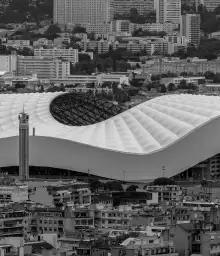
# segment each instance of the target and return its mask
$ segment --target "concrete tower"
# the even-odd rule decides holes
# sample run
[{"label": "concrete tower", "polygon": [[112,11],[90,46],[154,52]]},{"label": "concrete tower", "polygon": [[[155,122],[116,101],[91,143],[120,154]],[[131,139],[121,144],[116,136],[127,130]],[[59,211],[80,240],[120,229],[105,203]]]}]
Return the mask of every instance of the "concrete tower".
[{"label": "concrete tower", "polygon": [[28,179],[29,177],[29,115],[27,114],[23,111],[23,112],[19,114],[19,178],[22,180]]}]

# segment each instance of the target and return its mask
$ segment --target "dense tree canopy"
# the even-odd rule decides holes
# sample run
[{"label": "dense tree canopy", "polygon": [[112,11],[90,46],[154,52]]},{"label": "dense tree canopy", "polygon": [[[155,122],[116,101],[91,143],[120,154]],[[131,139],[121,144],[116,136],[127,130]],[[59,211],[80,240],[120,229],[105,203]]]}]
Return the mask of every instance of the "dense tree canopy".
[{"label": "dense tree canopy", "polygon": [[72,32],[74,33],[72,34],[79,33],[86,33],[86,29],[83,27],[79,26],[75,26]]},{"label": "dense tree canopy", "polygon": [[126,189],[127,193],[129,191],[135,192],[138,188],[138,186],[136,185],[132,185],[130,186]]},{"label": "dense tree canopy", "polygon": [[161,177],[159,178],[158,178],[153,181],[153,185],[175,185],[175,181],[172,180],[172,179],[165,177]]},{"label": "dense tree canopy", "polygon": [[177,90],[176,89],[176,87],[174,83],[169,83],[167,88],[169,92]]},{"label": "dense tree canopy", "polygon": [[13,23],[18,22],[16,23],[21,23],[25,21],[35,21],[39,26],[39,21],[44,19],[47,18],[52,18],[53,16],[53,0],[47,0],[43,1],[37,0],[36,2],[36,6],[31,5],[29,0],[11,0],[10,3],[9,7],[7,7],[1,15],[0,17],[0,21],[6,24],[9,23]]}]

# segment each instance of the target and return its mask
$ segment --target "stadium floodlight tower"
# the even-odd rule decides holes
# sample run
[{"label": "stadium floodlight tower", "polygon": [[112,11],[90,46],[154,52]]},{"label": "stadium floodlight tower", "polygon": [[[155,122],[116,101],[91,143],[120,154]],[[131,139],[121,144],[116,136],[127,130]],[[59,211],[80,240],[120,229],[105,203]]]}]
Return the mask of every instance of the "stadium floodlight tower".
[{"label": "stadium floodlight tower", "polygon": [[29,115],[24,112],[24,109],[23,112],[19,114],[19,157],[19,176],[20,180],[24,180],[29,179]]}]

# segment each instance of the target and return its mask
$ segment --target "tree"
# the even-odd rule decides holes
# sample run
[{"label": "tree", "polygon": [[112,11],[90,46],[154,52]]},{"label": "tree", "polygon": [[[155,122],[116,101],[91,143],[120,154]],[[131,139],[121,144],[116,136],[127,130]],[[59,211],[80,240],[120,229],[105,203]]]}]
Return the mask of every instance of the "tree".
[{"label": "tree", "polygon": [[27,86],[25,84],[17,82],[15,85],[15,88],[18,89],[23,89]]},{"label": "tree", "polygon": [[91,57],[87,54],[79,53],[79,62],[84,61],[90,61],[91,59]]},{"label": "tree", "polygon": [[128,192],[136,192],[136,191],[139,187],[136,185],[132,185],[130,186],[125,190]]},{"label": "tree", "polygon": [[95,32],[92,32],[88,34],[88,39],[93,41],[94,39],[95,41]]},{"label": "tree", "polygon": [[171,91],[175,91],[176,89],[176,87],[174,83],[169,83],[167,88],[169,92],[170,91],[171,93]]},{"label": "tree", "polygon": [[112,191],[124,191],[124,190],[120,182],[116,181],[110,181],[108,182],[107,182],[104,184],[106,189]]},{"label": "tree", "polygon": [[187,84],[185,79],[184,79],[182,80],[181,80],[178,86],[178,89],[187,89]]},{"label": "tree", "polygon": [[217,73],[213,78],[213,83],[220,83],[220,73]]},{"label": "tree", "polygon": [[75,26],[72,32],[73,34],[80,33],[86,33],[86,29],[83,27],[79,26]]},{"label": "tree", "polygon": [[181,71],[180,76],[187,77],[188,73],[186,72],[182,72]]},{"label": "tree", "polygon": [[200,13],[200,14],[204,12],[208,12],[207,11],[206,7],[202,4],[199,4],[198,7],[198,13]]},{"label": "tree", "polygon": [[98,189],[103,187],[103,183],[101,182],[97,179],[93,179],[90,183],[90,188],[92,192],[94,192],[98,190]]},{"label": "tree", "polygon": [[166,93],[167,89],[165,85],[164,84],[160,84],[159,87],[160,92],[162,93]]},{"label": "tree", "polygon": [[153,185],[163,186],[164,185],[175,185],[175,181],[172,180],[172,179],[165,177],[161,177],[159,178],[158,178],[153,181]]},{"label": "tree", "polygon": [[188,89],[190,89],[196,91],[197,90],[197,86],[196,85],[192,83],[188,83],[187,85]]},{"label": "tree", "polygon": [[207,187],[208,185],[208,181],[206,180],[202,180],[201,183],[202,188],[203,187]]},{"label": "tree", "polygon": [[62,32],[61,31],[61,30],[57,25],[53,24],[54,25],[50,25],[46,32],[48,35],[53,36],[51,35],[55,35]]},{"label": "tree", "polygon": [[206,71],[204,74],[205,78],[208,79],[213,79],[215,75],[214,72],[210,71]]},{"label": "tree", "polygon": [[141,67],[139,63],[136,63],[136,68],[138,69],[142,68]]}]

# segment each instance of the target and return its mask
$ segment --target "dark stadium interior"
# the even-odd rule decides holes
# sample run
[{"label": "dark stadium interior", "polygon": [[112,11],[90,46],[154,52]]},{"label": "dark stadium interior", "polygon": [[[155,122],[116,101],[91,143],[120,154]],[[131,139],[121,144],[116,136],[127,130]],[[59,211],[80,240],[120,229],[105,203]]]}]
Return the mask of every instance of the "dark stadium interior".
[{"label": "dark stadium interior", "polygon": [[52,115],[57,121],[66,125],[75,126],[81,126],[94,124],[108,119],[122,112],[122,109],[118,105],[114,105],[113,103],[102,100],[88,94],[76,93],[70,93],[68,94],[64,94],[57,97],[51,102],[50,107],[50,111]]}]

